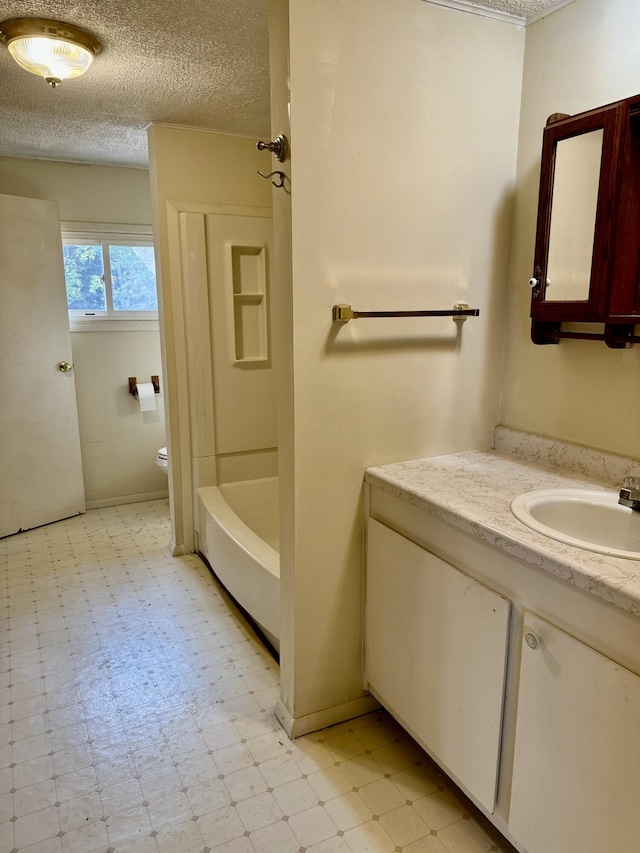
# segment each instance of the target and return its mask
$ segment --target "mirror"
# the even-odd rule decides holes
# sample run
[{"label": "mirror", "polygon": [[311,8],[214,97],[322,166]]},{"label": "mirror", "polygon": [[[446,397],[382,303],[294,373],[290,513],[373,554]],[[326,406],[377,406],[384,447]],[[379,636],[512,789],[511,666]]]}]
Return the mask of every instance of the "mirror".
[{"label": "mirror", "polygon": [[[557,344],[561,338],[603,340],[611,347],[620,348],[633,341],[633,327],[640,303],[640,96],[572,116],[557,113],[550,116],[544,129],[533,278],[529,282],[531,290],[532,341],[537,344]],[[562,328],[563,323],[603,324],[604,330]]]},{"label": "mirror", "polygon": [[599,128],[583,134],[559,140],[555,143],[555,158],[553,184],[553,202],[550,222],[546,278],[543,297],[545,301],[583,301],[589,298],[600,172],[604,135],[603,129]]}]

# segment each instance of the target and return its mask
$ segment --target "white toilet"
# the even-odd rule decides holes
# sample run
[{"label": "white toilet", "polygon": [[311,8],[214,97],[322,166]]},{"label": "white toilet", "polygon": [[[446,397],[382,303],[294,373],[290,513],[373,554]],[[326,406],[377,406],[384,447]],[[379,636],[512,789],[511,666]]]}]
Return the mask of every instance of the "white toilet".
[{"label": "white toilet", "polygon": [[163,447],[158,450],[156,458],[156,465],[162,469],[163,469],[166,474],[168,474],[168,462],[167,447]]}]

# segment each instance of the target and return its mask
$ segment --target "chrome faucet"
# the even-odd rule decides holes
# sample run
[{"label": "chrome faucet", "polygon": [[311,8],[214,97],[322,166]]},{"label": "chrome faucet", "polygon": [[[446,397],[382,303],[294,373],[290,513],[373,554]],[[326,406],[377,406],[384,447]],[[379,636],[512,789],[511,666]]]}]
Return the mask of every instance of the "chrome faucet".
[{"label": "chrome faucet", "polygon": [[636,511],[640,511],[640,477],[625,477],[623,481],[622,488],[620,489],[618,503],[629,508]]}]

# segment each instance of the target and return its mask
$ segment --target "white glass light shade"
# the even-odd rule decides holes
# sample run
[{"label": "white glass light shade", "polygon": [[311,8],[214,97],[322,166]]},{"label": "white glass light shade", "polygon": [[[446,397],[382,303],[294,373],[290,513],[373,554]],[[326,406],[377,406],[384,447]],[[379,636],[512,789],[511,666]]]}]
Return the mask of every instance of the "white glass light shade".
[{"label": "white glass light shade", "polygon": [[79,76],[87,70],[93,61],[93,54],[84,47],[60,40],[41,37],[27,37],[13,40],[8,46],[9,51],[17,63],[26,70],[43,77],[61,80]]},{"label": "white glass light shade", "polygon": [[80,76],[89,68],[95,56],[101,49],[100,43],[93,35],[73,25],[55,21],[22,18],[0,22],[0,40],[4,41],[16,62],[27,71],[43,77],[54,88],[64,79]]}]

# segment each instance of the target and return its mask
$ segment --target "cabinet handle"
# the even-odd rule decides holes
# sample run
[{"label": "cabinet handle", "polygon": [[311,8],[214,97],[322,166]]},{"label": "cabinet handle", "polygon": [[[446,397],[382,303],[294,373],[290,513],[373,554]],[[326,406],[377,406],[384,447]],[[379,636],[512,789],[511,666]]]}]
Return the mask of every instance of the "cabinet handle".
[{"label": "cabinet handle", "polygon": [[532,299],[539,299],[541,292],[541,283],[542,271],[540,266],[535,266],[533,277],[529,280],[528,284],[532,291]]},{"label": "cabinet handle", "polygon": [[528,647],[535,650],[539,647],[540,641],[534,633],[528,632],[525,636],[525,640]]}]

